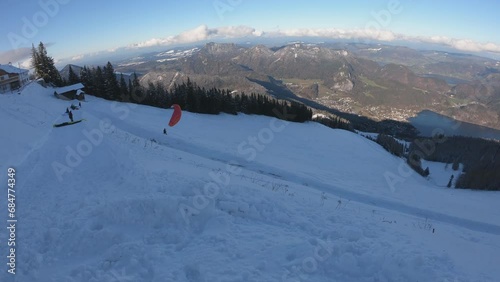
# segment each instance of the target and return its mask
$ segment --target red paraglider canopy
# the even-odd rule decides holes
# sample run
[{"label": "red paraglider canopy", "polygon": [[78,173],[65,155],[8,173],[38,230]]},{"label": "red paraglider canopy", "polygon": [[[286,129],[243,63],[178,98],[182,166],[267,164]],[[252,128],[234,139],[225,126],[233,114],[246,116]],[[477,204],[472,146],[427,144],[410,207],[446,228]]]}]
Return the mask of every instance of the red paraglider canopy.
[{"label": "red paraglider canopy", "polygon": [[177,104],[175,104],[171,107],[175,109],[174,110],[173,113],[169,122],[169,126],[172,127],[178,123],[181,117],[182,113],[180,106]]}]

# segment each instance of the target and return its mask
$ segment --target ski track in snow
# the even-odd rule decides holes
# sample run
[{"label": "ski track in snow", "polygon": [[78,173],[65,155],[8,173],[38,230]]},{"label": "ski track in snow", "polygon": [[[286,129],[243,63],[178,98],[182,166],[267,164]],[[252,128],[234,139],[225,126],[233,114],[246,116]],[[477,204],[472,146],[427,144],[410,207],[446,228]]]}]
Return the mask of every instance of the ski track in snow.
[{"label": "ski track in snow", "polygon": [[[393,192],[377,176],[386,170],[394,171],[398,161],[371,142],[354,135],[312,124],[290,124],[251,161],[237,151],[238,145],[268,126],[270,118],[250,116],[207,116],[184,113],[183,120],[165,136],[161,133],[171,110],[119,104],[121,111],[114,112],[110,102],[90,97],[74,118],[85,118],[87,122],[53,130],[51,123],[68,119],[59,114],[69,103],[53,99],[50,90],[32,84],[19,95],[0,97],[1,130],[16,130],[11,139],[5,139],[0,156],[7,156],[18,172],[18,273],[15,280],[4,272],[0,276],[1,281],[351,281],[494,281],[500,276],[497,265],[500,253],[497,194],[437,188],[415,174]],[[109,119],[114,127],[90,152],[59,181],[52,167],[55,161],[64,164],[68,148],[78,148],[87,137],[82,132],[96,130],[103,119]],[[213,197],[204,197],[208,204],[186,219],[179,210],[184,206],[194,207],[207,183],[214,183],[213,176],[228,180]],[[328,159],[331,144],[363,148],[370,155],[364,160],[351,157],[350,147],[341,148],[331,154],[338,159]],[[232,167],[241,169],[240,173],[227,173],[227,163],[238,163]],[[303,154],[298,150],[308,142],[316,144]],[[368,163],[371,158],[383,158],[383,163]],[[38,130],[36,118],[44,122]],[[388,167],[374,171],[385,163]],[[353,161],[337,166],[337,162]]]},{"label": "ski track in snow", "polygon": [[[462,218],[407,205],[406,204],[375,197],[370,195],[366,195],[321,182],[310,178],[298,176],[275,167],[268,167],[264,164],[260,163],[249,162],[229,154],[195,145],[182,140],[176,140],[176,142],[168,145],[171,148],[191,154],[194,152],[198,156],[224,163],[224,164],[236,161],[243,166],[245,170],[254,172],[258,174],[278,175],[282,178],[294,183],[307,183],[315,189],[332,195],[353,201],[386,209],[393,210],[410,215],[451,224],[477,231],[491,233],[496,235],[500,235],[500,226]],[[133,132],[137,136],[148,136],[147,130],[136,127],[132,128],[128,127],[129,132]],[[125,122],[114,118],[111,122],[119,127]],[[162,142],[158,142],[159,145],[167,145]],[[107,118],[110,116],[103,115]]]}]

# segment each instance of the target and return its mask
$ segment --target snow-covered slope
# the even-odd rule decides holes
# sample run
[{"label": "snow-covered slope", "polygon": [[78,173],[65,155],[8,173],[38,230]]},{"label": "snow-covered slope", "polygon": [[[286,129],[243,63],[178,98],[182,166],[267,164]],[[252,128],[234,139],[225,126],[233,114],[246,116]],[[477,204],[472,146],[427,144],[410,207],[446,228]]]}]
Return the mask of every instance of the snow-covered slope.
[{"label": "snow-covered slope", "polygon": [[[53,98],[51,90],[32,83],[19,95],[0,95],[0,130],[2,134],[0,154],[0,182],[7,184],[7,167],[16,168],[16,248],[16,276],[7,273],[8,235],[3,227],[0,244],[4,259],[0,281],[369,281],[498,281],[500,252],[500,193],[448,189],[412,173],[403,161],[389,154],[373,142],[350,132],[330,129],[316,123],[295,124],[260,116],[201,115],[184,112],[180,123],[163,134],[172,110],[105,101],[88,95],[81,109],[74,111],[75,119],[85,118],[84,122],[67,127],[53,128],[54,123],[69,121],[64,112],[70,103]],[[7,228],[7,201],[1,197],[2,220]]]}]

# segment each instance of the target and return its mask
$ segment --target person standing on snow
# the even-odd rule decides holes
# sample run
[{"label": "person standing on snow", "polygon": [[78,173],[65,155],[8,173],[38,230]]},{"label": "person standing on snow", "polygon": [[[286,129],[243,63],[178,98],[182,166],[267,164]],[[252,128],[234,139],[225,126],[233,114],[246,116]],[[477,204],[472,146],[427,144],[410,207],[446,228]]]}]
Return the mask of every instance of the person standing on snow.
[{"label": "person standing on snow", "polygon": [[69,117],[71,121],[72,123],[73,121],[73,116],[72,111],[69,111]]}]

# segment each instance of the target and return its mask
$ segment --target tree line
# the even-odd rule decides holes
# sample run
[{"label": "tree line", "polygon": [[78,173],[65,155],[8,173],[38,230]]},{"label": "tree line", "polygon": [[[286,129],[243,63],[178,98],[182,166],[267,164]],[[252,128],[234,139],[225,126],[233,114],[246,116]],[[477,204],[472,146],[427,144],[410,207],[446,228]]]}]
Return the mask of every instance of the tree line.
[{"label": "tree line", "polygon": [[461,164],[463,168],[461,175],[457,179],[451,174],[447,187],[452,187],[464,189],[485,190],[493,190],[500,191],[500,141],[461,136],[452,136],[450,137],[441,135],[430,138],[422,137],[413,140],[407,147],[391,136],[383,134],[379,134],[377,138],[366,137],[378,143],[389,152],[398,157],[405,158],[408,165],[416,172],[424,177],[428,176],[433,172],[427,167],[422,167],[422,160],[445,163],[447,168],[451,166],[452,171],[458,171]]},{"label": "tree line", "polygon": [[393,137],[385,134],[379,134],[377,138],[368,138],[380,144],[385,149],[396,156],[405,158],[408,165],[415,171],[424,177],[429,176],[432,172],[427,168],[422,167],[422,159],[430,161],[445,163],[447,168],[451,166],[453,171],[459,171],[461,163],[463,166],[463,171],[456,180],[452,174],[446,187],[452,187],[465,189],[486,190],[495,190],[500,191],[500,141],[461,136],[453,136],[449,137],[441,135],[435,136],[432,138],[421,137],[413,140],[407,148]]},{"label": "tree line", "polygon": [[[414,169],[419,173],[423,170],[419,162],[421,158],[425,158],[426,160],[452,164],[452,170],[459,170],[459,165],[463,164],[463,172],[458,178],[455,183],[455,188],[465,188],[483,190],[500,190],[500,141],[460,136],[446,137],[442,136],[438,138],[421,138],[414,140],[410,146],[409,161],[411,158]],[[422,149],[422,144],[432,144]],[[425,154],[421,153],[425,150]]]},{"label": "tree line", "polygon": [[318,116],[314,118],[313,117],[313,121],[320,123],[328,127],[336,129],[342,129],[354,132],[354,130],[352,124],[348,121],[337,116],[331,115],[327,115],[329,116]]},{"label": "tree line", "polygon": [[89,94],[109,100],[142,104],[162,108],[168,108],[174,104],[178,104],[183,109],[194,113],[213,114],[226,113],[235,115],[239,112],[247,114],[264,115],[297,122],[304,122],[312,119],[312,110],[301,103],[274,99],[266,95],[252,93],[248,95],[244,93],[234,94],[230,90],[214,88],[207,89],[200,86],[188,79],[180,84],[176,84],[169,90],[162,84],[149,82],[147,86],[142,86],[135,72],[130,79],[126,80],[122,74],[117,78],[112,64],[108,62],[104,67],[91,67],[84,66],[79,77],[70,69],[69,80],[72,83],[82,82],[85,87],[85,92]]},{"label": "tree line", "polygon": [[405,146],[397,140],[391,136],[384,134],[378,134],[376,140],[374,141],[379,144],[385,149],[392,154],[398,157],[402,157],[404,155],[405,151]]}]

